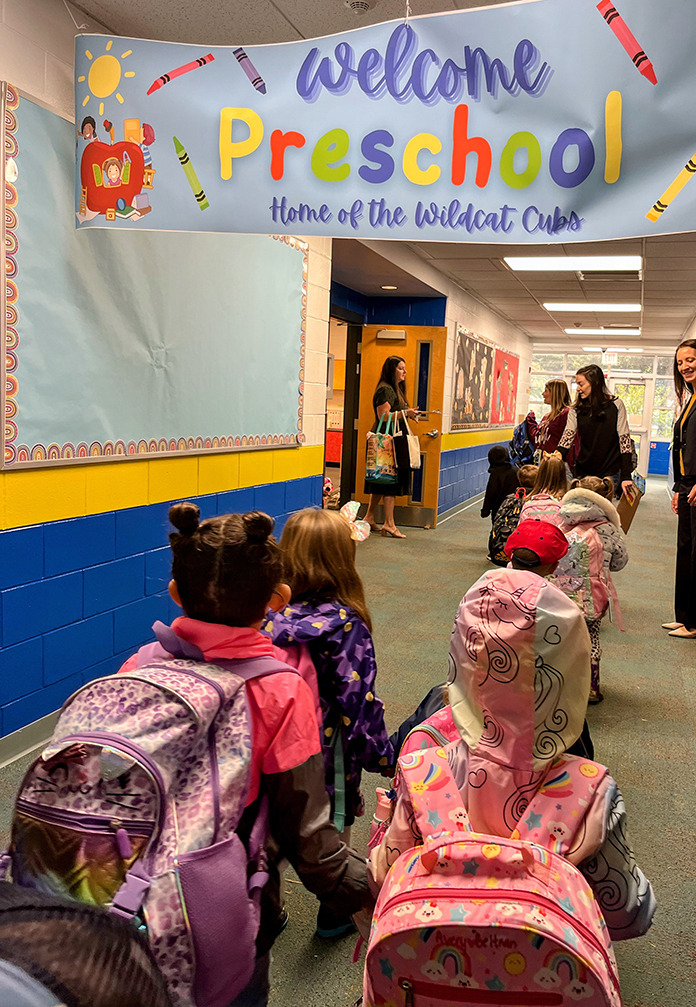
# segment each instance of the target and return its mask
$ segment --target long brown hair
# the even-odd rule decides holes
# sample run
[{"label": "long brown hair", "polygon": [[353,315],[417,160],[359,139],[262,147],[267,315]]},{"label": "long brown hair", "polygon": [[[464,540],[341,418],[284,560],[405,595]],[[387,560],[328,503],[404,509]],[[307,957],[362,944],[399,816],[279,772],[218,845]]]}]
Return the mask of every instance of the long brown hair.
[{"label": "long brown hair", "polygon": [[590,412],[592,416],[599,416],[604,415],[605,405],[614,398],[607,388],[603,371],[599,365],[589,364],[577,370],[576,375],[583,375],[592,387],[588,399],[583,399],[578,392],[574,404],[575,408]]},{"label": "long brown hair", "polygon": [[677,365],[677,353],[679,349],[686,347],[696,350],[696,339],[685,339],[676,347],[673,365],[674,381],[676,395],[680,406],[682,405],[687,393],[687,387],[691,392],[691,386],[688,386],[680,372]]},{"label": "long brown hair", "polygon": [[280,544],[285,556],[286,568],[285,575],[292,592],[293,601],[336,601],[352,608],[371,631],[372,627],[370,614],[366,604],[363,585],[355,565],[356,544],[352,539],[348,522],[336,511],[308,508],[291,515],[284,528]]},{"label": "long brown hair", "polygon": [[558,417],[563,410],[571,405],[571,399],[568,387],[565,380],[557,379],[551,379],[546,383],[545,388],[549,391],[551,399],[551,408],[547,418],[549,422]]},{"label": "long brown hair", "polygon": [[399,409],[404,409],[408,407],[405,381],[397,382],[396,375],[396,369],[400,363],[405,363],[404,359],[397,355],[391,355],[385,361],[383,365],[378,384],[386,383],[391,386],[397,394],[397,405]]},{"label": "long brown hair", "polygon": [[536,479],[530,495],[532,497],[543,492],[559,498],[567,492],[567,475],[565,463],[561,458],[551,456],[541,460]]}]

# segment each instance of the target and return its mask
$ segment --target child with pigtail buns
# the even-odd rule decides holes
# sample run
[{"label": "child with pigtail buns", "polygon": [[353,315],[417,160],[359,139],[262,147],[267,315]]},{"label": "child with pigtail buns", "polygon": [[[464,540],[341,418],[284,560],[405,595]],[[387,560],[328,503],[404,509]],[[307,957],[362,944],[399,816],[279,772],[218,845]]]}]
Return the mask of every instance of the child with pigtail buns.
[{"label": "child with pigtail buns", "polygon": [[[245,685],[252,737],[249,782],[244,813],[236,830],[246,845],[258,813],[260,796],[268,797],[269,834],[269,878],[262,892],[260,925],[256,942],[257,965],[249,985],[232,1002],[229,1007],[262,1007],[268,1002],[270,951],[282,921],[278,864],[282,858],[290,862],[307,888],[331,911],[351,914],[370,904],[364,861],[345,845],[331,820],[312,689],[294,667],[284,664],[266,677],[250,678]],[[156,624],[159,644],[166,652],[173,639],[201,652],[206,663],[239,659],[243,661],[264,656],[283,658],[268,636],[259,631],[269,612],[287,608],[291,590],[285,582],[282,552],[272,535],[275,520],[263,513],[229,514],[200,521],[199,507],[192,503],[179,503],[170,508],[169,519],[177,530],[169,536],[173,555],[170,595],[184,612],[169,628]],[[122,667],[122,673],[137,667],[137,654]],[[228,933],[209,937],[230,941]]]}]

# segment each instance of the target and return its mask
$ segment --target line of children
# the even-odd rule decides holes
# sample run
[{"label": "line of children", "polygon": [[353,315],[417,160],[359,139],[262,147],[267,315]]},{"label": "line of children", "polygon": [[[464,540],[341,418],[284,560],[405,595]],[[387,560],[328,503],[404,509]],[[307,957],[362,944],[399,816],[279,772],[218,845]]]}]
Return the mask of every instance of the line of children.
[{"label": "line of children", "polygon": [[[354,815],[362,813],[360,771],[388,771],[396,758],[386,733],[382,703],[375,697],[375,661],[370,616],[355,565],[355,546],[349,522],[339,514],[323,510],[302,511],[289,519],[279,547],[272,537],[273,520],[264,514],[226,515],[201,521],[194,503],[171,507],[173,564],[170,593],[185,613],[158,637],[164,658],[195,650],[208,664],[268,656],[285,662],[275,673],[248,680],[245,687],[252,736],[248,790],[237,834],[248,844],[264,795],[269,802],[269,879],[262,892],[256,968],[246,988],[232,1001],[231,1007],[262,1007],[268,1002],[270,950],[282,923],[279,865],[286,858],[320,901],[318,931],[330,936],[347,932],[349,916],[372,909],[365,862],[345,844]],[[509,837],[531,799],[548,778],[557,760],[580,737],[590,682],[590,639],[578,606],[547,580],[569,544],[557,526],[539,520],[521,522],[505,544],[513,569],[488,572],[465,594],[456,621],[451,644],[449,698],[461,740],[448,746],[448,757],[474,830]],[[615,782],[605,775],[589,807],[578,808],[577,831],[567,853],[593,887],[614,940],[635,936],[648,929],[655,905],[651,887],[637,867],[625,837],[625,807]],[[399,799],[384,842],[372,853],[372,882],[379,888],[398,853],[419,841],[407,795],[396,779]],[[578,486],[563,516],[571,525],[580,510],[605,547],[606,569],[618,569],[613,549],[615,524],[593,486]],[[619,878],[621,899],[607,896],[607,878]],[[139,665],[136,655],[121,670],[128,671]]]}]

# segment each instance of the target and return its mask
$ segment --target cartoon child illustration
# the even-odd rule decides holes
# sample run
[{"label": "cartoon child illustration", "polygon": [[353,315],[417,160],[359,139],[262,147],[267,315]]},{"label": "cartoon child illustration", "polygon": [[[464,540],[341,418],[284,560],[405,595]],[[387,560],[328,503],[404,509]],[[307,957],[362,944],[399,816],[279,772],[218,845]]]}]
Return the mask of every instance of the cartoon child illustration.
[{"label": "cartoon child illustration", "polygon": [[479,386],[480,390],[479,401],[479,405],[482,410],[484,409],[487,403],[486,376],[488,364],[488,357],[484,354],[481,361],[480,372],[480,381]]},{"label": "cartoon child illustration", "polygon": [[102,167],[103,172],[104,186],[108,187],[121,186],[122,163],[118,158],[112,157],[106,160]]},{"label": "cartoon child illustration", "polygon": [[80,136],[88,142],[98,139],[96,132],[96,120],[91,116],[86,116],[83,120],[78,135]]}]

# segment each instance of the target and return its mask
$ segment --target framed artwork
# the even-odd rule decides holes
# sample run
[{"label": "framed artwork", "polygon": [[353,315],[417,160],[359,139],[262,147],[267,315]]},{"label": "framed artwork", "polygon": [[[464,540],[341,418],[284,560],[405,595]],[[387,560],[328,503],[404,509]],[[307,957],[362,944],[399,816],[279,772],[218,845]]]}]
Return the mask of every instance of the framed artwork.
[{"label": "framed artwork", "polygon": [[495,351],[493,347],[479,340],[469,330],[459,329],[455,350],[454,373],[454,383],[451,419],[451,430],[456,431],[478,426],[487,426],[491,423],[490,414],[491,392],[494,358]]},{"label": "framed artwork", "polygon": [[491,424],[514,424],[517,394],[519,366],[519,357],[502,349],[496,349],[493,366],[493,382],[490,420]]}]

